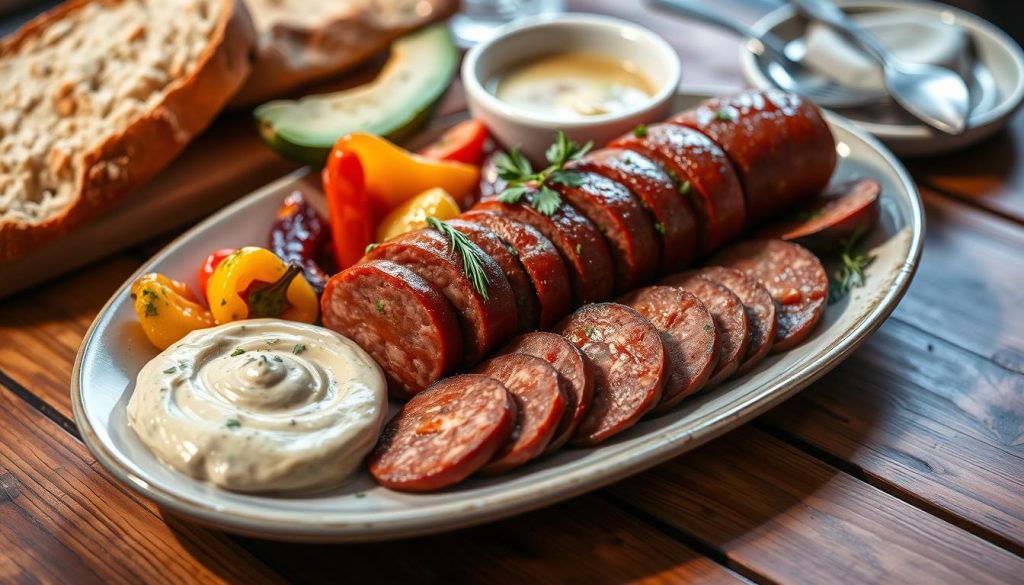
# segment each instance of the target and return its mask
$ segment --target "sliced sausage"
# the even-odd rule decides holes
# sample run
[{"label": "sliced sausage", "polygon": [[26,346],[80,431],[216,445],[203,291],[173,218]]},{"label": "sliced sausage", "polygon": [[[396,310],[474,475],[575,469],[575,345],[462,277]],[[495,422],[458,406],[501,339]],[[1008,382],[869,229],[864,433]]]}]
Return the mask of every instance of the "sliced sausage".
[{"label": "sliced sausage", "polygon": [[746,318],[744,305],[734,293],[724,286],[690,272],[672,276],[663,280],[662,284],[677,286],[695,295],[707,308],[713,317],[719,340],[719,349],[717,363],[705,388],[709,389],[720,383],[736,372],[749,344],[749,329]]},{"label": "sliced sausage", "polygon": [[518,332],[533,331],[537,326],[538,302],[530,280],[517,256],[517,250],[489,228],[464,220],[454,219],[447,222],[450,226],[463,233],[495,261],[507,279],[514,295],[518,321]]},{"label": "sliced sausage", "polygon": [[561,255],[569,272],[575,303],[579,305],[608,298],[613,292],[614,269],[606,243],[594,225],[570,205],[563,204],[550,216],[540,212],[527,202],[508,204],[492,199],[477,203],[474,209],[493,211],[534,227],[553,243]]},{"label": "sliced sausage", "polygon": [[556,433],[566,408],[566,400],[559,384],[558,374],[554,368],[541,358],[519,353],[512,353],[489,359],[474,371],[493,378],[503,383],[514,399],[517,409],[517,419],[513,432],[491,462],[481,470],[487,474],[500,474],[519,466],[543,453]]},{"label": "sliced sausage", "polygon": [[682,270],[691,264],[695,255],[697,229],[693,211],[688,200],[680,196],[676,185],[662,167],[648,158],[636,152],[613,148],[604,148],[590,153],[571,165],[575,169],[597,173],[628,187],[641,205],[653,218],[655,230],[660,234],[661,246],[661,272],[667,273]]},{"label": "sliced sausage", "polygon": [[740,375],[751,370],[767,356],[773,344],[777,328],[777,318],[775,305],[771,296],[762,284],[753,278],[737,270],[720,266],[710,266],[696,270],[695,274],[725,286],[737,296],[743,304],[748,324],[750,340],[746,351],[735,374]]},{"label": "sliced sausage", "polygon": [[516,418],[516,406],[505,386],[491,377],[475,374],[466,374],[448,378],[439,382],[413,397],[387,424],[376,447],[368,459],[369,470],[377,482],[388,488],[402,491],[421,492],[435,491],[459,482],[486,465],[504,444],[512,432]]},{"label": "sliced sausage", "polygon": [[653,222],[627,188],[616,182],[594,173],[580,172],[579,181],[573,185],[555,184],[554,188],[575,208],[595,225],[605,239],[613,261],[616,287],[619,291],[629,290],[654,277],[660,264],[658,241]]},{"label": "sliced sausage", "polygon": [[669,121],[692,127],[708,136],[726,152],[740,178],[746,198],[747,224],[756,224],[799,202],[809,199],[826,187],[836,165],[835,140],[819,109],[813,103],[794,94],[770,89],[748,91],[730,97],[710,99],[696,109],[681,113]]},{"label": "sliced sausage", "polygon": [[689,198],[698,220],[698,237],[700,253],[706,254],[739,235],[744,226],[745,214],[743,194],[739,180],[723,150],[705,135],[688,127],[668,123],[651,125],[639,136],[632,133],[613,141],[610,146],[633,150],[651,158],[665,167],[677,182],[680,193]]},{"label": "sliced sausage", "polygon": [[657,404],[660,399],[667,369],[665,351],[658,331],[647,319],[631,308],[615,303],[597,303],[585,305],[560,324],[559,332],[580,349],[593,365],[595,379],[593,403],[571,441],[579,445],[595,445],[631,427]]},{"label": "sliced sausage", "polygon": [[653,413],[665,412],[678,403],[684,398],[697,392],[705,385],[714,369],[717,355],[718,336],[712,315],[696,296],[676,286],[649,286],[628,294],[618,300],[622,304],[629,306],[645,317],[659,330],[668,361],[668,370],[661,400]]},{"label": "sliced sausage", "polygon": [[544,360],[557,370],[560,385],[567,403],[563,418],[548,447],[548,451],[556,449],[563,445],[575,431],[591,405],[593,396],[594,378],[589,361],[576,346],[560,335],[548,332],[532,332],[518,337],[502,348],[501,353],[518,353],[533,356]]},{"label": "sliced sausage", "polygon": [[562,258],[552,242],[532,226],[512,219],[504,215],[487,211],[472,210],[459,215],[460,219],[481,225],[494,231],[511,246],[520,261],[530,280],[539,305],[538,326],[544,329],[551,326],[569,312],[572,305],[572,294],[569,274]]},{"label": "sliced sausage", "polygon": [[757,238],[777,238],[795,242],[817,251],[832,251],[845,239],[867,232],[877,224],[880,214],[880,184],[874,179],[865,178],[839,183],[829,188],[827,192],[797,207],[790,215],[758,231]]},{"label": "sliced sausage", "polygon": [[348,268],[329,279],[321,300],[323,325],[351,339],[371,355],[386,374],[390,394],[397,399],[406,399],[425,388],[455,368],[463,356],[463,339],[454,307],[438,289],[411,270],[389,261],[371,261]]},{"label": "sliced sausage", "polygon": [[437,231],[429,228],[405,234],[382,244],[367,254],[362,261],[379,259],[393,261],[417,273],[440,290],[454,306],[463,332],[466,363],[474,363],[491,349],[511,337],[515,332],[517,324],[514,297],[508,281],[494,260],[475,245],[471,244],[487,278],[488,298],[484,298],[465,274],[461,256],[450,248],[448,240]]},{"label": "sliced sausage", "polygon": [[734,245],[723,251],[713,259],[713,263],[736,269],[758,280],[768,291],[776,302],[778,326],[772,352],[791,349],[804,341],[821,320],[828,297],[828,280],[827,275],[818,258],[808,250],[797,244],[775,239],[763,240],[750,240]]}]

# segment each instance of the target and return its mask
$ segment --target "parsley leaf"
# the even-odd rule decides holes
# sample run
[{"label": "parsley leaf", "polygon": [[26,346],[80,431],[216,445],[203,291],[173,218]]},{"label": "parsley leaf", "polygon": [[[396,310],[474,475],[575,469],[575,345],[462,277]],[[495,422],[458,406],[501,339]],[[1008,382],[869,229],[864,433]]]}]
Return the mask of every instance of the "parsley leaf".
[{"label": "parsley leaf", "polygon": [[594,145],[591,141],[581,147],[567,137],[564,131],[558,129],[555,142],[549,146],[545,154],[549,167],[535,173],[531,164],[522,154],[519,147],[513,148],[511,152],[498,157],[496,164],[499,178],[507,182],[508,186],[498,197],[499,201],[511,204],[520,202],[524,197],[528,197],[528,203],[545,215],[553,215],[561,204],[561,197],[548,185],[557,184],[575,188],[582,184],[582,176],[576,171],[564,167],[586,155]]}]

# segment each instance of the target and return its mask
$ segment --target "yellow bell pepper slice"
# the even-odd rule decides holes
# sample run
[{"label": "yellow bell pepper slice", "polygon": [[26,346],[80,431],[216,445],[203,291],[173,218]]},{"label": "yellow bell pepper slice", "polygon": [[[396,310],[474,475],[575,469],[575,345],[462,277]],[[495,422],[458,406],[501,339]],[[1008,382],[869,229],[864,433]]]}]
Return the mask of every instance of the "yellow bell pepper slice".
[{"label": "yellow bell pepper slice", "polygon": [[319,298],[315,291],[302,275],[302,267],[297,263],[287,264],[269,250],[251,246],[239,249],[222,261],[210,275],[207,285],[207,298],[213,318],[220,324],[250,318],[277,318],[308,323],[315,323],[319,309]]},{"label": "yellow bell pepper slice", "polygon": [[135,280],[130,290],[135,312],[146,336],[155,347],[162,350],[181,339],[191,331],[214,326],[214,321],[210,311],[198,303],[185,285],[164,275],[156,273],[147,273]]},{"label": "yellow bell pepper slice", "polygon": [[408,232],[426,227],[426,217],[432,216],[442,220],[447,220],[456,217],[460,212],[459,206],[453,197],[442,188],[436,187],[423,192],[397,207],[384,217],[378,225],[376,235],[376,242],[382,242]]}]

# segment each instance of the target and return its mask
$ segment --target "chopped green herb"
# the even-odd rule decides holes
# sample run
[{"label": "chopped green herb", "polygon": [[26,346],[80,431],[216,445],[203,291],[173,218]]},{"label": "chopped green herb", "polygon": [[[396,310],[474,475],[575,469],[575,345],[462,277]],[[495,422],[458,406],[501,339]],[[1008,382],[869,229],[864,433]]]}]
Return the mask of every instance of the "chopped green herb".
[{"label": "chopped green herb", "polygon": [[294,345],[292,351],[292,353],[296,355],[301,354],[304,350],[305,352],[306,346],[303,344],[299,343]]},{"label": "chopped green herb", "polygon": [[724,109],[719,109],[715,114],[714,119],[718,121],[732,121],[735,119],[735,115],[732,111]]},{"label": "chopped green herb", "polygon": [[692,186],[690,181],[688,180],[682,182],[679,186],[679,193],[683,195],[687,195],[690,191]]},{"label": "chopped green herb", "polygon": [[510,244],[506,244],[506,248],[510,254],[514,257],[518,257],[519,255],[519,251],[515,247]]},{"label": "chopped green herb", "polygon": [[703,326],[704,331],[709,334],[713,332],[714,331],[714,327],[713,325],[709,323],[705,323]]},{"label": "chopped green herb", "polygon": [[154,302],[151,300],[146,303],[145,309],[145,316],[150,317],[157,316],[158,312],[157,308]]},{"label": "chopped green herb", "polygon": [[296,424],[297,424],[295,419],[290,419],[290,426],[296,426]]},{"label": "chopped green herb", "polygon": [[665,227],[662,223],[658,222],[657,221],[654,225],[655,230],[660,234],[663,235],[667,232],[666,231]]},{"label": "chopped green herb", "polygon": [[644,124],[638,124],[632,131],[633,136],[638,138],[642,138],[647,136],[648,132],[647,126]]},{"label": "chopped green herb", "polygon": [[584,330],[585,336],[589,338],[592,334],[595,328],[588,326],[584,328]]},{"label": "chopped green herb", "polygon": [[244,365],[247,365],[257,361],[257,358],[255,357],[250,356],[247,360]]},{"label": "chopped green herb", "polygon": [[246,353],[246,350],[242,348],[236,348],[230,355],[231,357],[235,357],[243,354]]},{"label": "chopped green herb", "polygon": [[379,313],[383,313],[384,309],[384,304],[382,300],[383,299],[377,299],[375,302],[375,307],[377,312]]},{"label": "chopped green herb", "polygon": [[369,243],[364,250],[364,254],[368,254],[379,246],[379,243]]},{"label": "chopped green herb", "polygon": [[266,340],[267,345],[273,345],[277,344],[280,340],[279,338],[271,338]]},{"label": "chopped green herb", "polygon": [[283,362],[283,359],[279,356],[274,355],[272,359],[277,362]]},{"label": "chopped green herb", "polygon": [[163,371],[164,374],[172,374],[176,372],[177,371],[177,367],[173,366],[164,370]]},{"label": "chopped green herb", "polygon": [[473,285],[476,290],[485,300],[489,300],[488,286],[489,282],[482,263],[485,253],[462,233],[436,217],[428,216],[425,221],[429,227],[436,230],[448,239],[449,251],[457,254],[462,259],[463,271]]},{"label": "chopped green herb", "polygon": [[241,423],[238,419],[232,418],[226,421],[226,427],[230,429],[237,429],[241,427]]},{"label": "chopped green herb", "polygon": [[359,498],[363,498],[367,495],[363,492],[356,492],[354,495],[354,497]]}]

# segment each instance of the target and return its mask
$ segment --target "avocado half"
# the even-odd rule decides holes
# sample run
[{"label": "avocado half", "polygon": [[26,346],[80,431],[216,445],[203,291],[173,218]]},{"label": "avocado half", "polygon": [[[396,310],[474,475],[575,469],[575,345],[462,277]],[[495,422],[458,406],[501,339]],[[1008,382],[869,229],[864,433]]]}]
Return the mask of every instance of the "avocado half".
[{"label": "avocado half", "polygon": [[436,24],[398,38],[391,46],[391,55],[378,76],[368,84],[333,93],[307,96],[298,100],[276,100],[257,107],[254,112],[261,137],[272,148],[284,157],[317,167],[323,166],[332,147],[341,136],[353,132],[369,132],[396,141],[408,136],[430,119],[434,107],[449,86],[458,62],[458,53],[445,24]]}]

